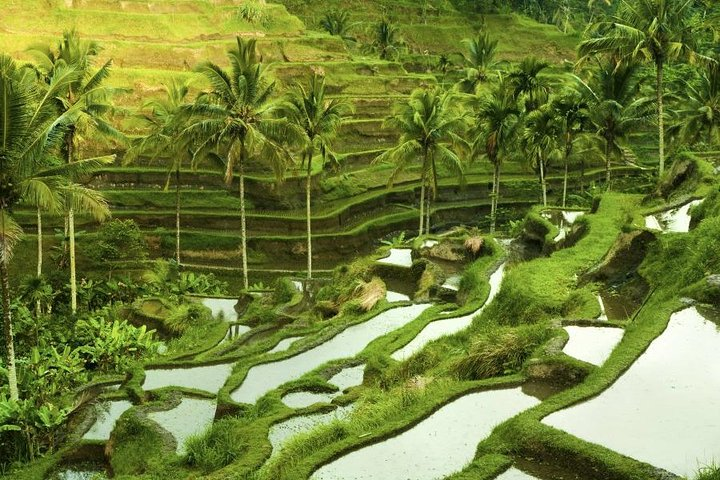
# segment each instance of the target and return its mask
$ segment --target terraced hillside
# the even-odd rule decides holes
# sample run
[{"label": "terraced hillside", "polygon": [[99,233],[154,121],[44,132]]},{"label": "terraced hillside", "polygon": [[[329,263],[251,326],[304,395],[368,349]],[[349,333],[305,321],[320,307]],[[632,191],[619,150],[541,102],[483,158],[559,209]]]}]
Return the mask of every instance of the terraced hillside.
[{"label": "terraced hillside", "polygon": [[[236,1],[177,0],[148,2],[100,0],[1,2],[4,14],[0,22],[0,49],[20,59],[32,61],[31,46],[56,43],[64,30],[75,29],[85,38],[98,40],[104,48],[97,62],[114,61],[110,83],[117,88],[115,124],[130,136],[144,133],[144,125],[137,117],[148,101],[165,96],[164,83],[189,81],[194,94],[207,86],[192,67],[207,59],[226,66],[225,53],[237,36],[258,39],[259,52],[278,82],[277,93],[316,70],[325,74],[331,96],[352,99],[355,107],[354,117],[343,125],[334,147],[340,160],[339,169],[316,169],[314,223],[320,251],[327,253],[317,260],[327,269],[349,253],[367,252],[380,237],[413,225],[416,214],[417,173],[411,169],[388,191],[389,165],[371,165],[373,159],[398,140],[398,133],[382,127],[395,102],[404,100],[414,88],[455,81],[460,72],[441,73],[436,67],[440,55],[451,55],[457,64],[463,41],[483,23],[500,41],[500,59],[512,61],[532,53],[556,62],[555,70],[563,70],[562,60],[573,58],[576,37],[563,35],[556,29],[514,14],[477,18],[456,12],[445,3],[430,11],[413,2],[393,3],[392,10],[382,2],[316,2],[252,3]],[[292,270],[302,265],[303,208],[303,172],[290,170],[281,184],[262,165],[251,165],[249,192],[250,261],[254,269]],[[199,170],[182,172],[185,258],[188,263],[230,267],[237,258],[238,204],[236,188],[223,184],[221,171],[202,165]],[[105,193],[117,218],[133,218],[160,245],[170,243],[170,228],[174,218],[172,194],[161,189],[166,183],[166,161],[141,159],[131,166],[123,163],[124,145],[88,138],[82,147],[86,154],[118,152],[117,164],[100,172],[91,183]],[[395,20],[408,47],[396,61],[381,61],[354,44],[320,31],[318,20],[329,8],[349,8],[359,43],[367,39],[372,25],[385,15]],[[441,191],[434,208],[434,222],[480,221],[489,207],[488,186],[492,170],[479,161],[470,168],[466,188],[459,188],[453,176],[441,182]],[[506,181],[515,185],[504,215],[514,218],[540,195],[537,182],[524,161],[506,165]],[[251,21],[244,9],[250,4],[262,18]],[[551,198],[559,192],[559,178],[552,179]],[[34,224],[34,213],[23,214],[27,228]],[[600,180],[600,173],[589,172],[587,181]],[[50,225],[60,226],[61,219],[49,219]],[[153,255],[168,254],[157,247]],[[95,225],[90,221],[84,228],[92,230]],[[50,249],[54,236],[45,243]]]}]

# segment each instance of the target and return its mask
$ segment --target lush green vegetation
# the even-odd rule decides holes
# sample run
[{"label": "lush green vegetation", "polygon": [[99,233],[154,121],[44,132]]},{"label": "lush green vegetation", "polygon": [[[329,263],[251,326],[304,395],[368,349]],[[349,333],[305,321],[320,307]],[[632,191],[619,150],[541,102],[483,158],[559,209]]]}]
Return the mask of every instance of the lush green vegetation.
[{"label": "lush green vegetation", "polygon": [[[224,1],[0,1],[0,283],[3,341],[0,347],[0,476],[38,480],[89,460],[124,478],[200,478],[303,479],[331,460],[409,429],[443,406],[471,392],[543,383],[557,393],[501,425],[479,445],[472,464],[450,478],[492,479],[518,460],[529,459],[594,479],[663,479],[655,468],[540,423],[545,416],[602,393],[647,349],[685,299],[720,307],[720,166],[720,60],[717,49],[719,6],[709,1],[460,0],[300,1]],[[432,303],[420,316],[366,343],[356,356],[334,358],[268,392],[251,405],[233,400],[233,394],[258,366],[308,352],[347,330],[409,303]],[[568,356],[559,350],[569,337],[561,325],[599,325],[598,291],[646,281],[627,320],[604,323],[625,329],[623,340],[601,368]],[[178,408],[186,397],[213,401],[216,417],[176,455],[170,428],[152,420],[152,414]],[[151,370],[196,367],[228,369],[215,392],[192,386],[142,387]],[[279,423],[352,405],[347,416],[294,436],[277,453],[267,435]],[[646,228],[643,216],[697,200],[689,233],[661,235]],[[107,442],[81,439],[96,418],[96,403],[129,401]],[[467,315],[467,328],[430,341],[406,359],[392,357],[434,322]],[[342,392],[329,379],[343,369],[360,365],[364,369],[363,382]],[[333,399],[301,408],[288,407],[282,397],[299,392],[334,394]],[[377,261],[398,248],[412,250],[409,268]],[[502,287],[489,303],[491,274],[507,264]],[[200,301],[207,297],[224,305],[215,317]],[[562,215],[565,208],[585,212],[570,226]],[[717,467],[699,470],[698,480],[718,478]],[[390,294],[412,297],[391,303]]]}]

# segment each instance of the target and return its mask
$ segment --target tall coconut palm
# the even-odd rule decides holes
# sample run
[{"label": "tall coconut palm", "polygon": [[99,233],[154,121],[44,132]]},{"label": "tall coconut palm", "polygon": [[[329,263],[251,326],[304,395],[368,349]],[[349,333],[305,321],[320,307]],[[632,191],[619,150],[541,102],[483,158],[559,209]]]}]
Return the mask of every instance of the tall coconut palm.
[{"label": "tall coconut palm", "polygon": [[331,148],[331,144],[344,118],[352,112],[352,105],[345,101],[337,99],[328,100],[325,96],[325,77],[314,74],[310,77],[308,89],[299,83],[280,106],[279,113],[289,119],[302,133],[302,163],[307,162],[306,185],[307,260],[307,278],[312,279],[311,193],[314,152],[319,151],[322,161],[326,160]]},{"label": "tall coconut palm", "polygon": [[470,132],[472,143],[473,159],[480,154],[484,154],[493,167],[493,183],[491,197],[491,215],[490,232],[494,233],[496,226],[497,209],[500,196],[500,177],[502,163],[509,154],[510,149],[516,136],[519,120],[520,110],[513,94],[511,87],[506,80],[502,80],[489,92],[473,99],[473,106],[474,124]]},{"label": "tall coconut palm", "polygon": [[652,99],[640,95],[640,82],[638,76],[638,65],[615,59],[609,58],[599,60],[597,68],[591,70],[592,76],[587,83],[580,81],[580,85],[589,96],[589,117],[594,133],[604,142],[604,154],[606,170],[606,187],[609,192],[611,186],[611,161],[613,157],[618,158],[622,157],[622,144],[632,132],[651,120],[652,106]]},{"label": "tall coconut palm", "polygon": [[218,153],[225,161],[225,179],[228,186],[232,183],[236,168],[239,181],[241,228],[241,251],[244,289],[249,287],[247,268],[247,244],[245,196],[245,169],[248,159],[254,157],[270,163],[278,176],[282,175],[283,169],[291,160],[287,150],[282,147],[282,142],[294,133],[287,119],[279,118],[273,114],[278,105],[271,97],[276,83],[268,81],[263,65],[258,60],[255,40],[244,40],[238,37],[236,47],[227,52],[232,67],[227,72],[213,62],[204,62],[195,69],[210,83],[210,89],[199,96],[196,102],[185,110],[193,117],[184,132],[196,142],[196,160]]},{"label": "tall coconut palm", "polygon": [[550,64],[533,57],[527,57],[522,60],[515,70],[509,73],[507,79],[512,88],[513,94],[517,100],[523,102],[526,114],[538,108],[547,101],[550,91],[550,86],[547,80],[540,75]]},{"label": "tall coconut palm", "polygon": [[440,86],[430,90],[415,89],[407,101],[395,105],[393,115],[384,121],[384,128],[392,128],[401,132],[398,145],[377,157],[376,162],[390,161],[396,166],[389,180],[389,185],[393,184],[398,175],[414,162],[420,160],[421,164],[420,177],[421,192],[420,197],[419,235],[430,230],[430,218],[429,199],[437,193],[438,164],[444,164],[448,170],[462,176],[464,167],[458,156],[453,150],[454,145],[461,144],[461,137],[467,126],[462,106],[453,93],[444,91]]},{"label": "tall coconut palm", "polygon": [[139,154],[148,155],[153,159],[161,156],[168,161],[168,174],[165,189],[169,187],[171,177],[174,173],[176,230],[175,234],[175,260],[178,266],[181,262],[181,167],[192,163],[194,151],[187,135],[183,135],[188,119],[185,113],[189,88],[188,84],[171,83],[165,86],[166,98],[149,102],[146,106],[150,112],[142,117],[149,126],[149,133],[145,136],[136,139],[124,158],[125,163],[133,162]]},{"label": "tall coconut palm", "polygon": [[377,54],[381,60],[391,60],[397,57],[400,52],[405,46],[404,41],[400,38],[399,29],[395,24],[383,18],[379,23],[372,27],[372,41],[366,46],[366,50]]},{"label": "tall coconut palm", "polygon": [[587,98],[582,95],[577,89],[566,89],[551,101],[550,108],[558,123],[562,137],[564,171],[563,184],[562,206],[566,208],[569,167],[570,159],[572,155],[575,144],[581,134],[587,130],[589,126],[589,115]]},{"label": "tall coconut palm", "polygon": [[562,132],[562,127],[549,104],[545,104],[538,109],[531,112],[527,115],[521,141],[522,148],[526,153],[532,167],[538,171],[542,192],[543,206],[547,206],[547,185],[546,178],[547,168],[552,160],[561,156],[560,139]]},{"label": "tall coconut palm", "polygon": [[19,398],[15,360],[13,327],[10,306],[10,283],[8,267],[15,246],[22,234],[22,230],[13,218],[12,211],[22,201],[40,200],[49,207],[58,210],[64,197],[71,196],[76,204],[97,204],[97,197],[93,192],[69,182],[68,178],[85,173],[91,168],[96,168],[99,160],[93,159],[81,161],[71,165],[53,161],[52,154],[63,140],[65,132],[73,120],[76,110],[72,108],[59,116],[53,101],[80,75],[74,68],[66,66],[58,69],[47,89],[39,90],[33,75],[29,75],[27,69],[19,69],[10,57],[0,54],[0,291],[2,298],[3,326],[10,396],[14,401]]},{"label": "tall coconut palm", "polygon": [[675,113],[679,122],[674,126],[683,140],[692,143],[703,141],[716,144],[720,144],[720,66],[716,64],[711,64],[704,67],[695,81],[685,81],[683,87],[684,93],[680,104]]},{"label": "tall coconut palm", "polygon": [[678,59],[686,59],[692,62],[700,57],[695,51],[695,32],[692,15],[695,2],[691,0],[622,0],[614,15],[595,24],[588,30],[590,37],[580,43],[578,50],[582,60],[597,53],[619,54],[635,61],[651,62],[655,66],[659,157],[659,174],[663,175],[665,162],[664,121],[664,69],[667,64]]},{"label": "tall coconut palm", "polygon": [[[109,98],[114,90],[103,83],[110,74],[111,59],[95,71],[93,67],[94,59],[102,49],[95,41],[82,41],[75,30],[63,33],[63,38],[56,48],[36,47],[31,51],[38,63],[37,68],[45,82],[49,84],[58,71],[69,65],[73,67],[79,74],[54,101],[59,114],[73,110],[72,123],[66,130],[62,151],[63,157],[68,164],[79,160],[82,145],[91,135],[100,134],[124,141],[123,135],[110,125],[105,118],[112,109]],[[77,294],[75,240],[75,216],[77,203],[69,196],[66,203],[67,237],[69,241],[71,308],[74,314],[77,309]],[[104,218],[104,209],[89,211],[94,217]],[[87,204],[90,209],[95,204]]]},{"label": "tall coconut palm", "polygon": [[498,42],[490,37],[489,32],[479,33],[473,38],[462,40],[467,48],[467,52],[463,53],[463,57],[465,65],[465,78],[458,83],[458,88],[465,93],[474,93],[478,85],[489,80],[490,72],[497,64],[495,60]]}]

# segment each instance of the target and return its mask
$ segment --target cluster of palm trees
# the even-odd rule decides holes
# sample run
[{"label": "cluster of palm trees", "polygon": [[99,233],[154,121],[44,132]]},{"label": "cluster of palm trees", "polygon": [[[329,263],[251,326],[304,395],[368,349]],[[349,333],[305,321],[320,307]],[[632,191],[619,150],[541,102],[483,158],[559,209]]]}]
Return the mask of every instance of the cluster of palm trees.
[{"label": "cluster of palm trees", "polygon": [[353,109],[346,101],[325,98],[325,78],[317,74],[311,75],[308,87],[298,84],[279,99],[273,96],[277,85],[268,77],[265,67],[258,57],[255,40],[245,40],[238,38],[235,47],[228,52],[230,67],[228,71],[211,62],[202,63],[195,69],[209,82],[210,88],[200,93],[194,101],[188,101],[188,85],[173,85],[167,88],[167,99],[148,104],[149,113],[146,118],[150,126],[150,133],[134,142],[127,158],[132,159],[141,154],[153,156],[170,156],[171,172],[175,173],[176,195],[176,261],[180,263],[180,168],[184,163],[194,167],[204,161],[222,164],[225,171],[225,181],[230,187],[237,178],[240,198],[240,250],[244,288],[248,288],[247,238],[245,196],[245,174],[248,161],[255,160],[271,166],[278,178],[282,178],[286,168],[294,163],[294,153],[300,153],[301,164],[307,167],[306,196],[307,228],[307,278],[312,279],[311,195],[313,160],[317,153],[323,162],[331,152],[331,143],[342,121]]},{"label": "cluster of palm trees", "polygon": [[[23,231],[13,217],[13,210],[22,203],[36,207],[38,212],[38,243],[42,238],[42,212],[64,214],[70,245],[70,280],[72,309],[74,314],[77,304],[74,241],[74,212],[89,213],[101,220],[110,213],[102,197],[78,182],[99,166],[112,161],[113,157],[80,158],[78,144],[81,136],[95,129],[111,134],[117,133],[101,118],[110,108],[106,101],[108,92],[103,83],[109,71],[109,64],[91,73],[92,58],[97,52],[96,44],[80,41],[75,33],[69,31],[56,49],[36,49],[32,51],[38,59],[37,66],[19,66],[8,56],[0,54],[0,285],[7,366],[11,399],[17,400],[19,395],[16,375],[9,275],[9,263]],[[42,275],[42,242],[38,247],[38,276]]]},{"label": "cluster of palm trees", "polygon": [[[622,158],[628,137],[655,122],[658,128],[658,174],[662,175],[665,168],[665,131],[672,131],[679,140],[693,143],[702,140],[717,141],[720,136],[720,70],[716,59],[699,53],[698,37],[706,25],[698,24],[692,10],[693,3],[686,0],[624,0],[613,15],[592,25],[580,45],[576,72],[552,81],[548,63],[529,57],[508,71],[502,71],[505,65],[496,61],[497,43],[486,31],[464,42],[469,51],[464,55],[465,75],[452,89],[416,90],[409,100],[396,106],[394,114],[386,123],[403,133],[399,144],[376,159],[394,162],[397,167],[390,181],[415,159],[421,162],[420,235],[429,231],[429,191],[433,196],[437,189],[437,162],[443,163],[451,170],[462,174],[464,167],[458,155],[471,159],[485,157],[493,166],[490,230],[495,231],[502,162],[510,158],[525,159],[539,176],[543,204],[547,205],[546,173],[551,162],[562,162],[564,169],[562,205],[566,206],[569,165],[576,160],[580,165],[581,189],[586,159],[603,158],[605,165],[607,190],[611,185],[611,161]],[[672,113],[672,128],[666,128],[664,104],[664,70],[670,61],[684,61],[701,65],[695,72],[697,79],[684,81],[690,99],[681,99]],[[644,63],[650,63],[655,69],[654,98],[646,94]]]}]

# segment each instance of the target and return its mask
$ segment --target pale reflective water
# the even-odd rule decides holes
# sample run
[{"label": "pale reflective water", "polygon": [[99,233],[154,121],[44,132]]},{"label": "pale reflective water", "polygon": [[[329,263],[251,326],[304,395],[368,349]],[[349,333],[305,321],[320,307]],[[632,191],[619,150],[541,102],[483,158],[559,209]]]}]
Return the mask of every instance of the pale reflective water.
[{"label": "pale reflective water", "polygon": [[387,440],[350,453],[317,470],[310,478],[318,480],[386,480],[393,479],[436,480],[461,470],[473,459],[478,443],[490,434],[494,427],[518,413],[539,403],[537,399],[523,394],[520,388],[473,393],[466,395],[444,406],[409,430]]},{"label": "pale reflective water", "polygon": [[67,468],[68,469],[62,469],[54,473],[54,475],[50,478],[53,480],[104,480],[108,479],[107,474],[101,470],[91,470]]},{"label": "pale reflective water", "polygon": [[462,277],[461,275],[453,275],[449,277],[448,277],[444,284],[441,286],[444,288],[455,291],[459,291],[460,284]]},{"label": "pale reflective water", "polygon": [[312,349],[281,361],[257,365],[251,368],[241,386],[230,395],[235,402],[253,403],[266,393],[291,380],[298,378],[331,360],[353,357],[359,353],[372,341],[406,324],[414,319],[431,306],[427,304],[420,304],[390,309],[360,324],[349,327],[328,341]]},{"label": "pale reflective water", "polygon": [[152,390],[170,386],[190,388],[207,391],[211,393],[217,393],[229,376],[232,370],[233,364],[220,364],[189,368],[159,369],[145,370],[146,377],[142,387],[145,390]]},{"label": "pale reflective water", "polygon": [[390,251],[389,256],[381,259],[376,262],[378,263],[392,265],[403,267],[411,267],[412,265],[411,249],[403,249],[391,248]]},{"label": "pale reflective water", "polygon": [[288,337],[280,341],[275,347],[268,351],[268,353],[275,353],[284,351],[290,348],[291,345],[304,337],[300,336],[293,337]]},{"label": "pale reflective water", "polygon": [[363,383],[365,364],[363,364],[358,366],[345,368],[329,379],[327,382],[338,387],[341,392],[349,388],[361,385]]},{"label": "pale reflective water", "polygon": [[236,298],[202,298],[201,303],[210,309],[214,318],[221,318],[225,321],[237,321],[238,317],[237,313],[234,308],[238,301]]},{"label": "pale reflective water", "polygon": [[309,431],[321,425],[325,425],[337,420],[341,420],[347,417],[355,408],[354,404],[337,408],[330,412],[311,415],[293,417],[283,422],[274,425],[270,427],[268,438],[273,448],[272,455],[277,454],[282,447],[284,445],[297,434]]},{"label": "pale reflective water", "polygon": [[386,294],[386,300],[391,303],[397,302],[401,302],[410,301],[410,297],[407,295],[400,293],[391,291],[387,291]]},{"label": "pale reflective water", "polygon": [[105,441],[109,440],[111,434],[119,417],[132,406],[131,402],[124,400],[119,401],[103,402],[96,405],[95,410],[97,416],[97,420],[88,431],[81,437],[86,440],[94,440]]},{"label": "pale reflective water", "polygon": [[408,358],[420,350],[428,343],[439,338],[456,333],[465,329],[471,325],[473,318],[481,313],[485,306],[492,302],[499,291],[504,276],[505,264],[503,263],[491,276],[489,280],[490,285],[490,289],[488,297],[484,305],[474,312],[464,316],[432,321],[411,341],[403,347],[395,351],[391,356],[395,359],[401,361]]},{"label": "pale reflective water", "polygon": [[615,347],[621,340],[624,334],[624,330],[620,328],[568,326],[563,328],[569,333],[569,340],[563,349],[564,353],[580,360],[600,366],[605,362],[612,352]]},{"label": "pale reflective water", "polygon": [[665,469],[677,474],[692,477],[701,465],[720,460],[720,345],[720,335],[717,325],[707,320],[693,307],[673,314],[665,332],[652,343],[647,350],[609,389],[589,401],[555,413],[545,418],[544,423],[563,430],[587,441],[599,444],[623,454]]},{"label": "pale reflective water", "polygon": [[282,402],[290,408],[299,409],[308,407],[317,403],[331,403],[333,399],[341,394],[340,392],[328,393],[304,392],[293,392],[282,397]]},{"label": "pale reflective water", "polygon": [[183,398],[180,404],[171,410],[148,413],[149,418],[156,422],[173,435],[177,443],[176,452],[180,455],[185,454],[185,443],[189,437],[203,433],[213,422],[216,409],[216,404],[213,400],[193,398]]},{"label": "pale reflective water", "polygon": [[512,467],[497,477],[496,476],[496,480],[537,480],[537,478],[530,475],[524,472],[513,467]]},{"label": "pale reflective water", "polygon": [[684,233],[689,231],[691,220],[689,212],[692,207],[702,203],[703,200],[694,200],[680,207],[645,217],[646,227],[651,229],[660,230],[664,232],[671,232]]}]

